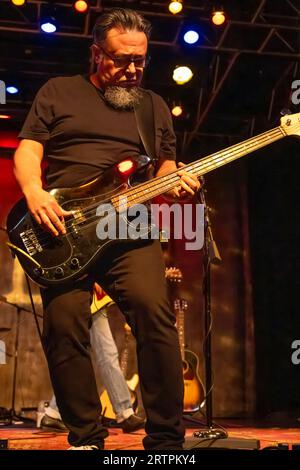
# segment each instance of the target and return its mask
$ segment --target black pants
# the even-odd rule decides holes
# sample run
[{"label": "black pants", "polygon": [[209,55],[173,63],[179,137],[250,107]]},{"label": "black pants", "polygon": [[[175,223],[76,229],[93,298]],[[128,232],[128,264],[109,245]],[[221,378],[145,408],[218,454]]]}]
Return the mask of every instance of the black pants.
[{"label": "black pants", "polygon": [[90,303],[93,283],[95,279],[115,301],[125,316],[137,341],[138,370],[141,384],[142,396],[147,418],[144,445],[146,449],[161,449],[180,448],[185,437],[182,422],[183,390],[183,378],[177,331],[174,326],[175,318],[170,308],[166,292],[163,260],[159,241],[150,241],[134,245],[120,245],[112,247],[109,251],[90,272],[88,277],[69,286],[43,289],[42,294],[45,313],[43,339],[52,382],[58,405],[64,421],[70,430],[69,441],[72,445],[93,444],[101,444],[108,433],[99,422],[101,408],[90,356],[90,339],[89,328],[91,324]]}]

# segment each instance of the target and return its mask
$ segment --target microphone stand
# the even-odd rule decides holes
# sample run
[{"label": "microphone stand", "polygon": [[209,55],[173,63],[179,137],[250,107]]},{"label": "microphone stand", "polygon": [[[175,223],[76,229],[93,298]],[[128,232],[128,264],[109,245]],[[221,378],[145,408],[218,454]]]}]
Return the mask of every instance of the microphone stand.
[{"label": "microphone stand", "polygon": [[205,194],[206,191],[203,188],[204,178],[201,179],[201,187],[198,193],[199,201],[204,207],[204,234],[203,257],[203,281],[204,311],[205,335],[204,346],[205,368],[205,382],[206,396],[205,400],[206,408],[206,428],[200,431],[193,432],[195,437],[205,439],[215,439],[226,438],[228,435],[226,431],[222,429],[214,427],[213,418],[213,395],[212,366],[211,343],[212,318],[211,309],[211,264],[220,264],[222,260],[215,241],[213,237],[210,219],[209,216],[209,208],[206,203]]},{"label": "microphone stand", "polygon": [[224,449],[260,449],[260,442],[256,439],[251,439],[228,437],[227,431],[222,427],[215,427],[213,420],[213,393],[211,339],[212,322],[211,305],[211,264],[220,264],[222,260],[213,237],[209,213],[209,208],[206,203],[205,196],[205,191],[203,188],[204,180],[202,176],[201,183],[201,188],[198,193],[199,201],[204,207],[204,234],[203,257],[203,270],[204,274],[203,281],[204,309],[205,336],[204,347],[205,374],[206,398],[205,396],[206,414],[206,426],[200,430],[195,432],[193,438],[186,438],[185,449],[204,448],[204,447],[211,448],[212,447]]}]

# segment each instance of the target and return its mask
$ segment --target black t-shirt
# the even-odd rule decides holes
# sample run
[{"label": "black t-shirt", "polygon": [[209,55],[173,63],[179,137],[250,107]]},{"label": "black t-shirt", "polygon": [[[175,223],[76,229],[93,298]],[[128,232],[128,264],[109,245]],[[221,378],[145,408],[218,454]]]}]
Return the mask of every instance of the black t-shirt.
[{"label": "black t-shirt", "polygon": [[[39,90],[19,136],[20,138],[34,140],[43,144],[48,163],[48,167],[46,176],[48,189],[59,187],[73,187],[87,182],[98,176],[107,168],[129,157],[139,155],[141,151],[141,145],[136,123],[134,112],[129,110],[116,110],[107,104],[101,92],[85,76],[78,75],[71,77],[58,77],[50,80]],[[155,114],[155,146],[158,157],[162,155],[171,160],[175,160],[175,139],[170,112],[167,106],[160,96],[151,92]]]}]

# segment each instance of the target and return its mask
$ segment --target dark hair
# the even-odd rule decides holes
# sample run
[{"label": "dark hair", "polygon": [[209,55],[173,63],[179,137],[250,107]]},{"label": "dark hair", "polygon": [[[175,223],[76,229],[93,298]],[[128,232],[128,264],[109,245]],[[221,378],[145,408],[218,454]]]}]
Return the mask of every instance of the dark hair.
[{"label": "dark hair", "polygon": [[145,33],[148,40],[151,32],[151,25],[149,21],[136,11],[130,9],[116,8],[108,11],[101,15],[97,20],[95,25],[93,29],[93,35],[94,43],[98,44],[105,40],[109,31],[113,28],[118,28],[129,31],[136,31]]}]

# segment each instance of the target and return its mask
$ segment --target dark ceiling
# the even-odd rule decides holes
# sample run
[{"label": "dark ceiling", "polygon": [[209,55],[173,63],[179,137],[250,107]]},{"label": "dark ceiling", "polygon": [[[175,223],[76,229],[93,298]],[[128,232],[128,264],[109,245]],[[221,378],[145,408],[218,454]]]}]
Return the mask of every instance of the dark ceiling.
[{"label": "dark ceiling", "polygon": [[[21,90],[17,96],[8,95],[6,104],[0,107],[0,113],[11,113],[14,119],[0,123],[10,129],[19,129],[37,89],[51,76],[68,75],[87,72],[89,65],[89,47],[91,43],[91,33],[95,20],[101,11],[117,6],[139,9],[152,23],[153,31],[150,47],[151,62],[145,73],[144,86],[161,94],[170,105],[177,100],[183,103],[185,111],[184,116],[175,120],[180,152],[184,154],[195,152],[199,138],[206,136],[216,139],[235,141],[276,124],[282,108],[293,108],[291,101],[291,82],[299,77],[300,45],[300,0],[224,0],[222,4],[229,18],[225,25],[217,28],[210,23],[210,12],[214,4],[213,0],[185,0],[182,14],[174,16],[168,12],[169,1],[137,1],[91,0],[89,12],[83,15],[74,12],[72,0],[52,2],[29,0],[23,8],[13,6],[9,0],[0,0],[0,35],[1,43],[0,79],[6,83],[19,85]],[[39,32],[39,16],[49,2],[55,6],[60,27],[57,33],[48,36]],[[194,72],[192,82],[179,87],[172,80],[173,66],[180,65],[191,65]],[[182,35],[188,24],[197,25],[201,32],[200,44],[196,46],[183,46]]]}]

